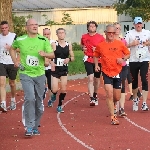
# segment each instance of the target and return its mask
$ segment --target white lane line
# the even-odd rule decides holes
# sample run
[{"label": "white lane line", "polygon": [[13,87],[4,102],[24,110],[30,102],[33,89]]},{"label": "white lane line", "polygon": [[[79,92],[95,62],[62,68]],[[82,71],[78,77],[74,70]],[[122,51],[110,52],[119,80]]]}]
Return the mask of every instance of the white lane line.
[{"label": "white lane line", "polygon": [[127,121],[138,128],[139,128],[144,131],[150,133],[150,130],[147,129],[137,124],[131,120],[127,117],[124,117]]},{"label": "white lane line", "polygon": [[[95,150],[93,148],[86,144],[82,141],[79,139],[69,131],[68,132],[67,127],[66,129],[62,122],[60,118],[60,113],[57,113],[57,119],[59,124],[62,129],[63,131],[64,129],[64,133],[65,132],[69,135],[71,135],[69,136],[75,140],[75,141],[79,143],[84,147],[90,150]],[[72,98],[68,101],[65,103],[64,104],[62,107],[66,106],[68,103],[72,101],[78,97],[82,96],[87,93],[83,93],[81,94],[76,96]]]}]

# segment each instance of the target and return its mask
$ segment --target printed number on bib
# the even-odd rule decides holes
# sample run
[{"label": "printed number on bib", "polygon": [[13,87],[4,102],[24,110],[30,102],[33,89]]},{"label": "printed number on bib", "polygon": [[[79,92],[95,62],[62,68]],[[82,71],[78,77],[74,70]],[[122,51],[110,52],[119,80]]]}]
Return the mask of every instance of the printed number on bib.
[{"label": "printed number on bib", "polygon": [[119,73],[118,75],[111,77],[114,78],[120,78],[120,77]]},{"label": "printed number on bib", "polygon": [[4,50],[3,52],[4,56],[9,56],[9,54],[10,56],[9,51],[6,51]]},{"label": "printed number on bib", "polygon": [[148,48],[147,47],[143,48],[145,47],[141,48],[140,48],[136,50],[136,57],[140,59],[140,58],[144,58],[148,56],[147,55]]},{"label": "printed number on bib", "polygon": [[66,59],[57,58],[57,64],[55,65],[59,66],[63,66],[68,64],[64,64],[64,60]]},{"label": "printed number on bib", "polygon": [[30,56],[28,55],[26,59],[26,64],[29,66],[38,66],[39,64],[39,59],[38,58],[34,56]]}]

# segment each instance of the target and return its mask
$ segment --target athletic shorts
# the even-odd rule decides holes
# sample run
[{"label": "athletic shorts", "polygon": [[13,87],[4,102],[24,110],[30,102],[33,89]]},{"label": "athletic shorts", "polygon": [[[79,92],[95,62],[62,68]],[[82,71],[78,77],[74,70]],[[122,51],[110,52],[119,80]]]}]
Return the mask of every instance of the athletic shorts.
[{"label": "athletic shorts", "polygon": [[117,89],[121,89],[121,85],[122,79],[121,73],[119,74],[119,78],[113,78],[108,76],[104,73],[102,73],[104,82],[104,84],[110,84],[114,87],[113,88]]},{"label": "athletic shorts", "polygon": [[45,70],[45,75],[47,79],[48,89],[51,90],[51,69],[47,69],[49,70]]},{"label": "athletic shorts", "polygon": [[68,66],[63,66],[59,67],[61,66],[56,66],[55,69],[55,71],[51,71],[51,74],[52,76],[58,78],[59,80],[61,76],[67,76],[68,74]]},{"label": "athletic shorts", "polygon": [[94,74],[95,79],[96,78],[100,78],[101,72],[101,65],[99,62],[100,71],[99,72],[95,72],[95,65],[96,64],[92,63],[86,61],[84,62],[86,73],[87,71],[87,76],[93,74]]},{"label": "athletic shorts", "polygon": [[14,67],[14,64],[7,64],[9,65],[0,63],[0,76],[5,76],[11,80],[15,80],[17,75],[18,68]]}]

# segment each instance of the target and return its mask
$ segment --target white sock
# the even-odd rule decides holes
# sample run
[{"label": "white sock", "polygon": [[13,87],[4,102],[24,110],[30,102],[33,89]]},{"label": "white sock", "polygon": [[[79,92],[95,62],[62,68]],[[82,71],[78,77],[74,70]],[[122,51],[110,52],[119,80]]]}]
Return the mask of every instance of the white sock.
[{"label": "white sock", "polygon": [[5,108],[6,106],[6,101],[4,100],[2,100],[1,103],[4,104]]},{"label": "white sock", "polygon": [[16,102],[15,97],[13,98],[11,98],[12,103],[13,102]]}]

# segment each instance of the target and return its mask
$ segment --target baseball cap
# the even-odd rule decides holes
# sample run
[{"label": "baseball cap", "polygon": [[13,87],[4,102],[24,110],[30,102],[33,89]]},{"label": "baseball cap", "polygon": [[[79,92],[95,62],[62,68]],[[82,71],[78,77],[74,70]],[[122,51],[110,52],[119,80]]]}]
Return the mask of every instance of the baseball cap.
[{"label": "baseball cap", "polygon": [[134,24],[142,23],[143,22],[141,17],[135,17],[134,22]]}]

